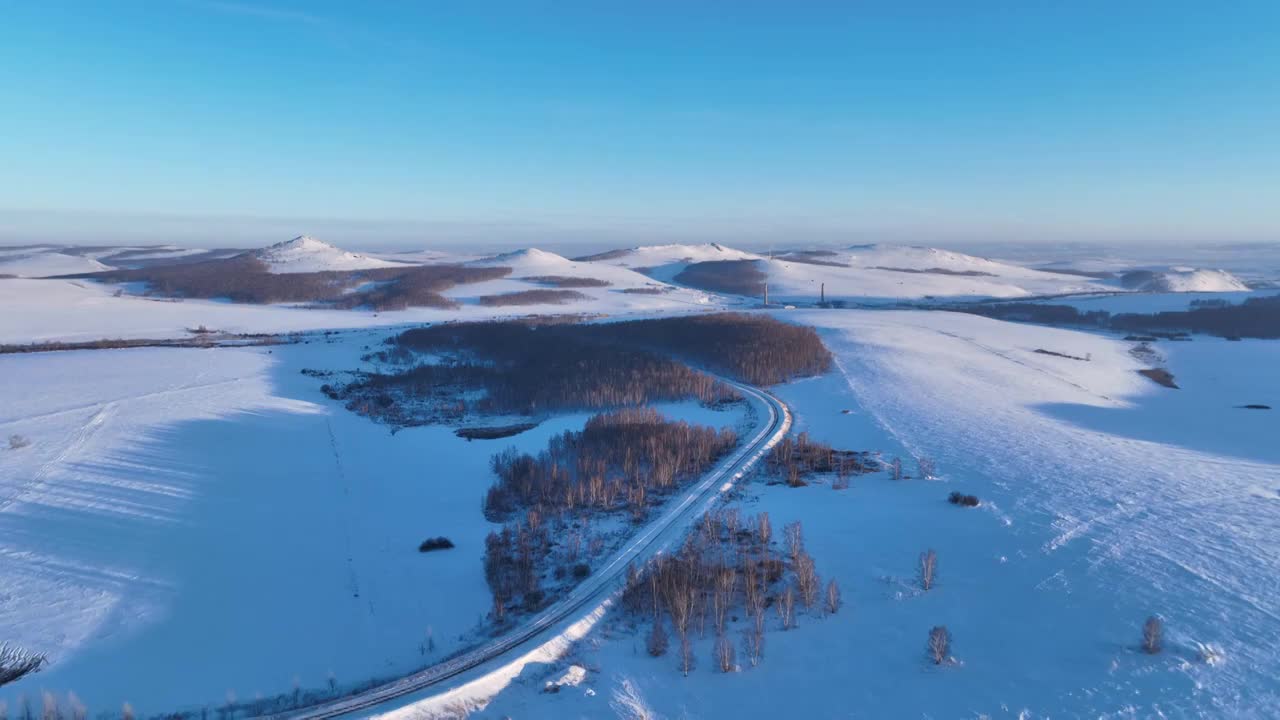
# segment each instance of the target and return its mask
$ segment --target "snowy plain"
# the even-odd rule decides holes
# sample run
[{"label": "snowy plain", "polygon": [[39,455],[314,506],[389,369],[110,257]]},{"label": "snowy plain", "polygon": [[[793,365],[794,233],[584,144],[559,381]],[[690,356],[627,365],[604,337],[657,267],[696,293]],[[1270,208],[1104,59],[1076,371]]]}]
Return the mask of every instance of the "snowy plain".
[{"label": "snowy plain", "polygon": [[[633,717],[636,703],[660,717],[949,717],[1264,718],[1280,716],[1280,599],[1274,590],[1280,557],[1280,415],[1242,404],[1280,405],[1280,341],[1155,343],[1142,359],[1119,337],[938,312],[871,310],[794,310],[776,317],[817,327],[838,361],[830,374],[777,387],[802,429],[841,448],[936,460],[940,479],[894,482],[877,472],[838,492],[821,482],[799,490],[757,482],[738,502],[747,512],[770,511],[776,527],[800,519],[820,573],[841,583],[846,605],[836,617],[803,616],[796,631],[770,631],[763,665],[726,675],[713,672],[709,639],[701,640],[695,674],[681,678],[671,657],[655,660],[644,654],[642,635],[606,621],[561,662],[530,670],[481,714],[496,717]],[[241,334],[344,330],[276,347],[84,351],[0,356],[0,436],[25,435],[30,447],[0,451],[0,638],[51,653],[49,669],[0,691],[10,709],[21,695],[73,691],[96,712],[131,702],[144,714],[316,687],[402,673],[432,660],[423,646],[429,628],[438,657],[469,642],[488,600],[479,557],[487,530],[478,502],[491,479],[487,458],[507,445],[537,450],[553,432],[582,426],[586,414],[561,415],[507,441],[466,443],[441,426],[390,432],[326,399],[301,368],[349,370],[396,325],[554,313],[638,316],[749,308],[752,302],[667,284],[690,260],[762,258],[775,287],[809,300],[829,272],[828,297],[1031,297],[1040,292],[1117,290],[1106,283],[954,254],[873,247],[841,251],[853,269],[790,262],[714,246],[656,246],[586,263],[539,250],[468,262],[520,265],[510,278],[449,290],[461,307],[378,313],[141,297],[85,280],[0,279],[0,342],[186,337],[198,325]],[[478,296],[530,288],[519,278],[539,275],[598,276],[614,285],[580,290],[589,299],[565,305],[484,308]],[[1245,293],[1129,293],[1049,300],[1114,311],[1184,309],[1193,298],[1242,299]],[[924,662],[925,634],[945,623],[955,636],[955,664],[937,669]],[[1152,613],[1165,618],[1168,650],[1152,658],[1137,650],[1141,622]],[[914,587],[916,556],[930,546],[941,556],[940,584],[926,595]],[[467,539],[450,553],[419,555],[416,543],[434,534]],[[1164,389],[1136,373],[1154,363],[1169,368],[1181,389]],[[668,408],[681,417],[717,425],[734,422],[695,406]],[[950,490],[977,494],[984,504],[969,511],[945,503]],[[569,674],[574,681],[555,694],[542,693],[543,682]],[[655,284],[671,288],[657,296],[618,291]],[[907,268],[989,272],[991,276],[899,271]]]}]

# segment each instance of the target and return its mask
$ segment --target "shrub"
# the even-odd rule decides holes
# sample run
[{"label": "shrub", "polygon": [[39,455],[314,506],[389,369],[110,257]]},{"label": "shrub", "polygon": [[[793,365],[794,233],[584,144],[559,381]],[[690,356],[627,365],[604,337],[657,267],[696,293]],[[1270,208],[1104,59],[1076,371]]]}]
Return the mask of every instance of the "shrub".
[{"label": "shrub", "polygon": [[439,537],[431,538],[423,541],[418,548],[420,552],[429,552],[437,550],[450,549],[455,547],[454,543],[446,537],[440,536]]},{"label": "shrub", "polygon": [[37,672],[47,663],[45,655],[29,651],[4,642],[0,647],[0,686],[13,682],[29,674]]},{"label": "shrub", "polygon": [[24,436],[16,434],[14,434],[9,437],[9,450],[15,450],[27,447],[31,444],[30,440]]},{"label": "shrub", "polygon": [[646,645],[647,652],[653,657],[659,657],[664,655],[667,651],[669,643],[669,639],[660,615],[655,618],[652,630],[648,638]]},{"label": "shrub", "polygon": [[927,647],[930,659],[937,665],[943,664],[947,659],[950,653],[951,634],[945,626],[935,626],[930,630]]},{"label": "shrub", "polygon": [[1143,651],[1149,654],[1156,654],[1162,651],[1163,628],[1163,624],[1161,619],[1155,616],[1148,617],[1143,626],[1142,637],[1142,647]]},{"label": "shrub", "polygon": [[949,494],[948,501],[952,504],[965,507],[975,507],[979,505],[980,501],[978,497],[974,495],[964,494],[958,491],[954,491]]},{"label": "shrub", "polygon": [[584,563],[578,563],[573,568],[573,576],[578,579],[586,578],[590,573],[590,568],[588,564]]}]

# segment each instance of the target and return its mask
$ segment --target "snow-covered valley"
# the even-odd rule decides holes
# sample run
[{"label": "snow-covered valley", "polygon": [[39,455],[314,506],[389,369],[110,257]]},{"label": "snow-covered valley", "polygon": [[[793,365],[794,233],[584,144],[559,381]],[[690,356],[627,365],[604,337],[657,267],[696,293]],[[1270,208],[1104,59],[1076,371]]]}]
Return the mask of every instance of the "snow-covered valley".
[{"label": "snow-covered valley", "polygon": [[[758,309],[758,299],[682,286],[676,277],[692,263],[759,262],[775,299],[810,306],[823,282],[829,301],[1022,298],[1081,292],[1043,302],[1142,313],[1275,295],[1230,284],[1131,291],[1115,281],[1051,273],[954,253],[872,247],[792,260],[714,246],[654,246],[577,259],[539,250],[453,259],[467,267],[510,267],[510,275],[445,290],[456,306],[383,311],[167,298],[86,278],[0,278],[0,343],[191,337],[193,328],[280,336],[284,344],[0,354],[0,435],[22,437],[22,447],[0,448],[0,640],[48,654],[47,668],[0,689],[9,713],[46,691],[114,717],[127,701],[140,716],[225,707],[249,700],[397,677],[489,637],[483,539],[494,526],[480,511],[494,453],[508,446],[535,453],[555,434],[582,428],[591,412],[552,413],[533,429],[503,440],[467,442],[442,425],[392,429],[348,410],[319,390],[324,381],[301,370],[350,372],[392,332],[418,324],[556,315],[608,321],[747,310],[816,329],[835,359],[830,372],[773,387],[795,416],[795,430],[837,447],[901,459],[913,476],[918,457],[934,461],[937,478],[892,480],[886,470],[856,477],[848,489],[833,489],[830,477],[793,489],[762,473],[730,502],[746,513],[769,512],[777,528],[798,520],[823,578],[838,581],[844,604],[835,616],[809,610],[786,632],[771,617],[763,663],[722,674],[713,666],[711,636],[695,639],[696,668],[684,678],[672,657],[649,658],[642,625],[607,617],[557,662],[530,666],[479,714],[494,717],[639,717],[791,716],[910,717],[1270,717],[1279,713],[1280,600],[1270,586],[1280,567],[1280,418],[1266,407],[1280,407],[1280,341],[1193,336],[1189,341],[1124,340],[1121,334],[1049,327],[925,309]],[[302,273],[387,268],[393,260],[297,243],[276,258]],[[562,282],[585,297],[566,304],[493,306],[481,299],[546,287]],[[741,426],[742,413],[682,402],[660,405],[668,415],[712,426]],[[935,667],[924,659],[926,634],[935,624],[950,628],[954,662]],[[1139,649],[1143,621],[1153,614],[1165,621],[1165,652],[1150,656]],[[919,554],[929,548],[941,558],[937,587],[922,593],[915,577]],[[447,553],[418,553],[418,543],[439,535],[458,544]],[[948,504],[952,490],[980,497],[976,510]],[[439,705],[392,709],[395,718],[430,716]],[[1166,369],[1178,389],[1163,387],[1137,371]],[[574,679],[548,694],[543,684],[567,674]]]}]

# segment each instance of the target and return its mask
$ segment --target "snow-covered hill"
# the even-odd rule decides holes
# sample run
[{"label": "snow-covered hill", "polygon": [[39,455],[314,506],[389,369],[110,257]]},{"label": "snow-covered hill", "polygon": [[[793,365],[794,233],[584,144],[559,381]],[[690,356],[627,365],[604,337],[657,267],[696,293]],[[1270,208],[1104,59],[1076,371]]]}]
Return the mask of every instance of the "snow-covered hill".
[{"label": "snow-covered hill", "polygon": [[84,273],[98,272],[109,268],[91,257],[62,253],[50,248],[39,248],[16,250],[0,249],[0,275],[9,275],[33,278]]},{"label": "snow-covered hill", "polygon": [[779,300],[811,301],[819,298],[824,284],[827,299],[857,302],[882,302],[925,299],[1000,298],[1096,291],[1113,289],[1087,278],[1046,272],[936,248],[886,245],[852,246],[841,250],[781,254],[761,262],[760,267],[767,275],[771,298]]},{"label": "snow-covered hill", "polygon": [[1224,270],[1184,268],[1175,268],[1165,271],[1138,270],[1124,274],[1121,279],[1122,286],[1140,292],[1233,292],[1249,290],[1248,286],[1232,274]]},{"label": "snow-covered hill", "polygon": [[271,273],[294,273],[328,271],[345,271],[374,268],[403,266],[408,264],[381,259],[346,251],[311,237],[305,235],[249,253],[250,255],[266,264]]}]

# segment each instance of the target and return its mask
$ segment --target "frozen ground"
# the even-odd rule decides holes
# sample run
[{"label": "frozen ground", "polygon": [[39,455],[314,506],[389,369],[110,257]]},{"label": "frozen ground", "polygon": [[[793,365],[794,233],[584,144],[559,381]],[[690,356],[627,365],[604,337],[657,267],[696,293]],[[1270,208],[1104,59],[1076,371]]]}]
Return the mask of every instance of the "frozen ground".
[{"label": "frozen ground", "polygon": [[[0,620],[8,641],[50,654],[50,668],[0,690],[11,709],[22,694],[74,691],[93,711],[118,709],[127,700],[143,714],[285,692],[326,686],[330,673],[340,685],[405,672],[459,648],[490,603],[480,560],[489,525],[480,513],[480,498],[491,481],[488,458],[506,446],[537,452],[556,433],[581,427],[587,414],[562,415],[512,439],[466,442],[442,426],[390,431],[329,402],[300,368],[354,368],[365,344],[381,339],[381,333],[359,332],[323,341],[271,348],[163,349],[159,348],[0,356],[0,432],[28,437],[30,447],[0,452]],[[670,416],[718,426],[738,424],[742,415],[680,403],[657,406]],[[441,534],[458,544],[453,550],[420,555],[417,543]],[[435,651],[423,649],[429,630]]]},{"label": "frozen ground", "polygon": [[[747,509],[770,511],[776,525],[801,519],[820,573],[843,584],[846,606],[838,616],[802,618],[798,630],[770,633],[763,665],[725,676],[712,670],[709,639],[699,647],[700,666],[688,680],[679,676],[673,658],[651,659],[634,633],[598,633],[568,659],[591,670],[581,684],[547,696],[540,685],[564,672],[563,665],[531,673],[488,708],[485,717],[641,717],[627,707],[642,705],[655,717],[914,717],[1269,718],[1280,714],[1280,683],[1274,675],[1280,638],[1280,600],[1272,590],[1280,563],[1280,453],[1272,440],[1280,428],[1278,415],[1233,407],[1280,396],[1271,368],[1280,360],[1280,343],[1202,340],[1159,347],[1184,389],[1164,389],[1137,375],[1129,343],[1088,334],[939,313],[812,311],[787,317],[821,326],[840,361],[836,373],[782,389],[802,428],[841,447],[934,457],[943,480],[894,483],[882,474],[863,477],[851,489],[762,487]],[[937,623],[952,631],[957,665],[936,669],[923,658],[926,632]],[[940,555],[940,585],[923,595],[912,587],[916,555],[929,546]],[[1154,658],[1138,651],[1141,622],[1152,613],[1166,619],[1167,650]],[[980,495],[983,507],[963,511],[944,502],[951,489]],[[1036,354],[1037,347],[1093,357],[1087,362]],[[1203,661],[1199,643],[1218,649],[1215,663]]]}]

